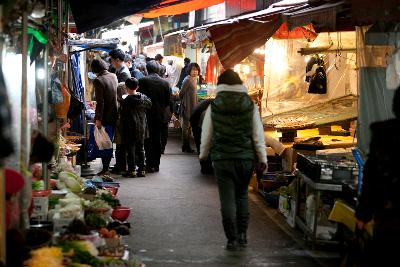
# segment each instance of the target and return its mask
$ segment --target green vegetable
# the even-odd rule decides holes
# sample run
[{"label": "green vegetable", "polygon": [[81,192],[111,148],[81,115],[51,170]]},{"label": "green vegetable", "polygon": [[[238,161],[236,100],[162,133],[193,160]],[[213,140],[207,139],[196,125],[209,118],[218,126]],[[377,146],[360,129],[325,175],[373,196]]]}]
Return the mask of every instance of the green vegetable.
[{"label": "green vegetable", "polygon": [[42,180],[38,180],[40,181],[32,181],[32,190],[44,190],[44,181]]},{"label": "green vegetable", "polygon": [[104,227],[106,227],[107,223],[102,217],[94,213],[89,213],[91,214],[87,214],[85,218],[85,223],[86,221],[87,226],[92,227],[98,229]]},{"label": "green vegetable", "polygon": [[112,207],[113,207],[113,208],[121,205],[119,200],[113,197],[111,193],[102,193],[99,198],[100,199],[106,202]]}]

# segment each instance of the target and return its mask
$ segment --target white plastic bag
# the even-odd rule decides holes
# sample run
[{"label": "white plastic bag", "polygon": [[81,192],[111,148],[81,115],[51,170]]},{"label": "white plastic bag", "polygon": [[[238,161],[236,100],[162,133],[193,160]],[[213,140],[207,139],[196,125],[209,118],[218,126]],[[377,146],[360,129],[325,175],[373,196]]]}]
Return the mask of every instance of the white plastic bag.
[{"label": "white plastic bag", "polygon": [[99,128],[95,126],[94,133],[95,140],[99,150],[110,149],[112,148],[112,143],[104,127]]}]

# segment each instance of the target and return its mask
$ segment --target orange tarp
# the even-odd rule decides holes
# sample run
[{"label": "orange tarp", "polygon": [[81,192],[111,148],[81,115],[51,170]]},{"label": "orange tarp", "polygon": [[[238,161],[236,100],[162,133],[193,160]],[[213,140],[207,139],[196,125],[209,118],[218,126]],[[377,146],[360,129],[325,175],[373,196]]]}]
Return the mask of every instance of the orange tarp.
[{"label": "orange tarp", "polygon": [[[155,18],[161,16],[168,16],[177,15],[200,9],[201,9],[214,5],[219,4],[224,2],[224,0],[191,0],[186,2],[174,5],[158,8],[156,8],[152,9],[145,13],[143,13],[143,17],[148,18]],[[166,4],[172,0],[166,0],[161,3],[161,5]]]},{"label": "orange tarp", "polygon": [[288,30],[287,25],[286,23],[283,23],[279,29],[274,33],[273,38],[276,39],[300,39],[304,38],[308,39],[313,40],[317,37],[317,33],[316,33],[312,24],[309,24],[305,26],[300,26],[295,28],[291,30]]}]

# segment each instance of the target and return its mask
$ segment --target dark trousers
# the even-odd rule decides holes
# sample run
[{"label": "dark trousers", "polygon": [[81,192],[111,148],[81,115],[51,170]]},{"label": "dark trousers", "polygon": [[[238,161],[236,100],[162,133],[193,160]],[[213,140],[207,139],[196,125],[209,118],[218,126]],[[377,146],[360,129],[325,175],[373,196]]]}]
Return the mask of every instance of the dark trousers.
[{"label": "dark trousers", "polygon": [[144,147],[143,143],[139,142],[132,144],[126,146],[127,157],[128,171],[129,172],[131,172],[135,171],[136,165],[140,171],[144,170],[145,156]]},{"label": "dark trousers", "polygon": [[106,156],[107,157],[101,157],[102,165],[102,170],[108,171],[109,170],[109,166],[112,158],[110,155],[110,157]]},{"label": "dark trousers", "polygon": [[238,233],[246,233],[248,226],[249,217],[248,202],[248,185],[254,169],[254,162],[249,160],[218,160],[213,162],[214,166],[214,171],[218,185],[220,199],[222,220],[225,233],[228,240],[235,240]]},{"label": "dark trousers", "polygon": [[161,133],[161,151],[163,152],[165,151],[166,143],[167,145],[168,133],[168,124],[170,123],[166,122],[168,123],[164,123],[162,124]]},{"label": "dark trousers", "polygon": [[121,171],[126,171],[126,150],[123,144],[116,144],[115,156],[116,158],[116,163],[114,168]]},{"label": "dark trousers", "polygon": [[160,164],[161,150],[161,123],[150,123],[149,121],[149,138],[146,139],[144,143],[145,152],[146,160],[146,167],[151,168],[158,168]]},{"label": "dark trousers", "polygon": [[198,153],[200,152],[201,136],[202,129],[200,127],[196,126],[192,126],[192,131],[196,147]]}]

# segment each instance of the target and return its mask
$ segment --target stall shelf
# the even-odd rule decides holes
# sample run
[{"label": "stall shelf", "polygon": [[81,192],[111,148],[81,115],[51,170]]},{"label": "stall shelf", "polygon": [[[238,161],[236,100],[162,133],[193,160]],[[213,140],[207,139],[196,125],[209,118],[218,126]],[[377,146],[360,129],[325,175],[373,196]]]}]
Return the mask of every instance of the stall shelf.
[{"label": "stall shelf", "polygon": [[358,115],[358,109],[357,105],[358,101],[358,97],[354,95],[349,95],[334,99],[329,101],[281,113],[263,117],[263,124],[268,127],[276,127],[276,122],[280,121],[284,122],[289,119],[302,121],[305,126],[301,127],[294,127],[293,130],[309,128],[313,128],[321,126],[328,125],[339,122],[350,121],[357,119]]},{"label": "stall shelf", "polygon": [[[295,222],[304,233],[311,242],[311,246],[313,247],[317,244],[325,243],[326,244],[338,244],[338,241],[332,240],[318,239],[317,236],[318,221],[321,201],[321,194],[323,191],[340,192],[342,191],[342,184],[327,181],[317,182],[314,181],[299,171],[296,172],[297,180],[297,192],[296,197],[297,213],[295,218]],[[307,224],[299,214],[300,208],[299,209],[300,201],[300,193],[301,188],[300,183],[303,181],[306,185],[306,190],[312,189],[315,193],[315,206],[314,213],[312,217],[313,221],[312,228]]]}]

